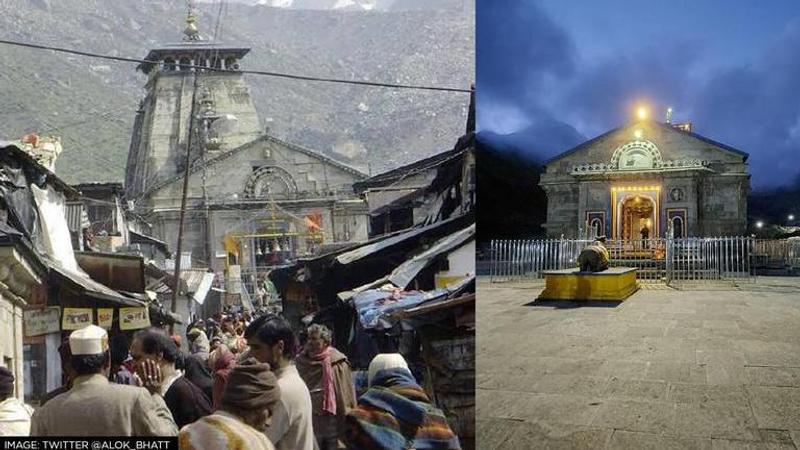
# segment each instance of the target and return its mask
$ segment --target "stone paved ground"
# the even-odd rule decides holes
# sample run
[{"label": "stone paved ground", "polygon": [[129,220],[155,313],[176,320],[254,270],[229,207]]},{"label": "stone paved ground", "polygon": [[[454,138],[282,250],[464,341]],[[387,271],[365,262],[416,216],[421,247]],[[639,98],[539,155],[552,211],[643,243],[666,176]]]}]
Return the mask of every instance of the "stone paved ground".
[{"label": "stone paved ground", "polygon": [[494,285],[481,281],[478,286],[477,421],[478,449],[800,449],[800,278],[760,278],[756,284],[737,289],[690,291],[666,288],[641,290],[619,305],[585,306],[567,303],[532,304],[543,285]]}]

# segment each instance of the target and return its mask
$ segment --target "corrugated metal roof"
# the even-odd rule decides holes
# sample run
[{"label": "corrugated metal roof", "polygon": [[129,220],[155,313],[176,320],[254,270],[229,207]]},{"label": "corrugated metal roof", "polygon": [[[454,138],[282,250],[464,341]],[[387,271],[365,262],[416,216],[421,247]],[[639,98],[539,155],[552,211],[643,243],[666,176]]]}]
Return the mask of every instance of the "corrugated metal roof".
[{"label": "corrugated metal roof", "polygon": [[439,255],[447,253],[463,245],[464,243],[474,239],[476,227],[473,223],[469,227],[447,236],[439,240],[426,250],[416,255],[399,266],[389,275],[388,279],[395,285],[405,289],[418,274],[423,269],[432,263]]},{"label": "corrugated metal roof", "polygon": [[81,203],[66,203],[66,216],[68,227],[71,232],[81,232],[82,228],[87,228],[90,224],[87,213],[83,204]]},{"label": "corrugated metal roof", "polygon": [[401,243],[417,239],[422,235],[439,228],[443,228],[459,220],[460,216],[422,227],[414,228],[373,241],[354,249],[338,255],[335,259],[339,264],[346,265]]}]

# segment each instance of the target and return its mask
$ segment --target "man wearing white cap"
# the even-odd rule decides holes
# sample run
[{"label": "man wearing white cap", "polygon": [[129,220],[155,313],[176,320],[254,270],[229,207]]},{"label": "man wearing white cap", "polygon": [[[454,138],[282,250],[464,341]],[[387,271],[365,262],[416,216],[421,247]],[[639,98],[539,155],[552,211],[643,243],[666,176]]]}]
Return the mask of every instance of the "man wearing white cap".
[{"label": "man wearing white cap", "polygon": [[146,388],[109,383],[108,378],[111,361],[106,330],[93,325],[71,332],[69,340],[72,365],[76,374],[70,390],[52,399],[34,414],[31,426],[31,436],[176,436],[178,430],[170,412],[159,394],[150,394]]}]

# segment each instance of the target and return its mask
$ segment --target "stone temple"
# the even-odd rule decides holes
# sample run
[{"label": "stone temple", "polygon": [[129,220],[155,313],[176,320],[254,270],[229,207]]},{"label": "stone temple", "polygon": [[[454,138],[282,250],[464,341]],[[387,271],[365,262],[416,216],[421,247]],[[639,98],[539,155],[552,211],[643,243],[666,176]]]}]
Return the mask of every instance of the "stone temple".
[{"label": "stone temple", "polygon": [[716,236],[742,235],[746,232],[747,198],[749,190],[748,153],[691,132],[691,124],[673,124],[647,120],[639,120],[619,127],[575,147],[546,162],[539,185],[545,190],[548,200],[546,229],[548,237],[574,238],[602,234],[614,239],[635,239],[664,237],[671,233],[673,237]]},{"label": "stone temple", "polygon": [[125,196],[137,216],[151,228],[143,230],[176,249],[184,174],[188,163],[189,169],[182,256],[192,261],[182,268],[199,267],[219,272],[233,265],[246,269],[284,264],[296,258],[317,253],[327,245],[367,240],[367,205],[353,193],[352,184],[367,178],[365,174],[320,152],[287,142],[268,133],[259,118],[240,67],[249,49],[245,46],[210,42],[201,38],[190,15],[184,41],[152,48],[139,68],[147,77],[144,96],[136,116],[126,169]]}]

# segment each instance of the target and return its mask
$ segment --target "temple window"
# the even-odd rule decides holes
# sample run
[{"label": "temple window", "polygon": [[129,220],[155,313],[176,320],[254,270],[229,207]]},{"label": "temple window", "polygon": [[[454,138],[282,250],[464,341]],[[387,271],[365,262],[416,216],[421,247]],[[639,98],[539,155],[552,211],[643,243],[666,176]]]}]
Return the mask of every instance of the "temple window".
[{"label": "temple window", "polygon": [[185,71],[192,69],[191,68],[191,61],[188,57],[184,57],[179,59],[180,70]]},{"label": "temple window", "polygon": [[163,61],[163,70],[167,72],[175,71],[176,70],[176,66],[175,61],[173,58],[169,57]]},{"label": "temple window", "polygon": [[676,238],[683,238],[684,236],[683,220],[680,216],[676,216],[672,218],[673,222],[673,236]]}]

